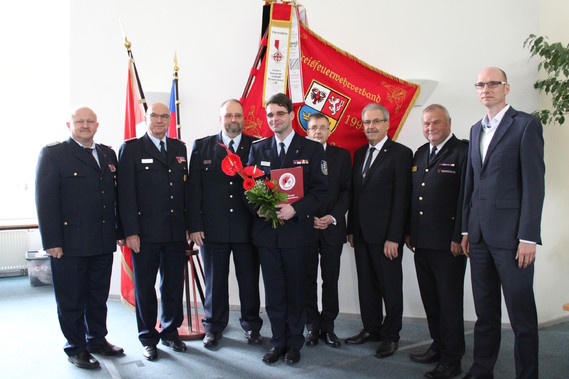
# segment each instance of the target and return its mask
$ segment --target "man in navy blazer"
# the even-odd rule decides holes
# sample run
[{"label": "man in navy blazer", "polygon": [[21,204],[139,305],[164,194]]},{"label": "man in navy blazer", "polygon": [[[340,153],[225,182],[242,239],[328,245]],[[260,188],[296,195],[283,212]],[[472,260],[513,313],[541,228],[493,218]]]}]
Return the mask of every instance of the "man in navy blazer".
[{"label": "man in navy blazer", "polygon": [[517,111],[505,102],[510,89],[506,75],[500,68],[490,67],[481,71],[475,84],[480,102],[486,107],[487,114],[471,128],[466,178],[462,229],[463,235],[462,246],[470,258],[472,285],[477,318],[474,333],[474,361],[467,378],[492,377],[500,346],[501,320],[501,293],[502,289],[515,339],[516,378],[538,378],[538,333],[537,314],[533,290],[534,262],[536,254],[536,244],[541,244],[540,227],[544,195],[544,144],[542,126],[538,119],[526,113]]},{"label": "man in navy blazer", "polygon": [[270,178],[271,169],[302,167],[303,179],[304,197],[292,204],[280,204],[277,216],[284,224],[274,228],[257,209],[252,210],[255,214],[252,230],[252,242],[258,248],[266,295],[266,310],[271,323],[272,334],[270,351],[262,357],[265,363],[275,363],[283,354],[285,363],[294,364],[300,360],[300,350],[304,343],[303,331],[305,322],[307,276],[306,269],[307,259],[314,239],[315,231],[313,223],[315,213],[324,200],[326,194],[327,178],[327,166],[322,145],[317,142],[306,139],[295,132],[291,126],[294,115],[292,102],[285,94],[276,94],[266,102],[267,121],[275,136],[254,142],[251,148],[248,165],[260,168]]},{"label": "man in navy blazer", "polygon": [[[185,255],[187,243],[187,152],[184,143],[176,139],[166,138],[166,132],[169,126],[170,113],[168,107],[161,103],[153,103],[148,109],[146,115],[147,133],[140,138],[127,141],[119,149],[119,168],[122,172],[118,179],[119,207],[127,244],[132,251],[135,293],[135,304],[139,338],[143,346],[143,356],[148,360],[155,360],[158,356],[156,345],[161,339],[163,345],[171,347],[174,351],[181,352],[186,350],[186,346],[179,338],[177,329],[183,322],[183,308],[182,304]],[[156,330],[157,310],[157,301],[155,285],[158,270],[161,277],[161,331]]]},{"label": "man in navy blazer", "polygon": [[[381,104],[372,103],[363,108],[362,115],[364,130],[369,143],[356,151],[354,155],[352,175],[352,199],[347,225],[348,240],[355,251],[359,300],[363,328],[358,334],[346,339],[347,344],[360,344],[370,341],[381,341],[375,355],[379,358],[389,357],[397,350],[402,326],[403,299],[402,282],[402,258],[405,228],[410,201],[411,179],[412,151],[403,145],[392,141],[387,135],[389,124],[389,113]],[[385,317],[383,317],[383,307],[381,303],[385,303]]]},{"label": "man in navy blazer", "polygon": [[260,302],[259,287],[260,265],[257,250],[251,243],[251,227],[253,216],[248,209],[243,188],[243,180],[238,174],[231,178],[221,170],[221,163],[228,153],[226,147],[239,156],[241,162],[247,162],[251,145],[256,138],[242,134],[244,123],[243,107],[238,100],[230,99],[221,104],[219,121],[223,129],[219,134],[196,140],[192,150],[190,163],[189,198],[189,226],[190,238],[201,250],[205,272],[206,288],[203,323],[206,333],[203,342],[205,347],[212,347],[217,345],[228,322],[229,316],[228,279],[231,253],[233,252],[233,259],[238,283],[241,312],[240,322],[249,343],[254,344],[262,343],[260,332],[262,321],[259,315]]},{"label": "man in navy blazer", "polygon": [[83,107],[73,110],[68,126],[70,137],[67,141],[47,146],[40,151],[36,174],[36,202],[39,228],[44,249],[50,256],[53,284],[61,330],[67,340],[64,349],[69,361],[78,367],[90,369],[100,367],[99,362],[90,353],[109,355],[122,355],[123,349],[106,342],[107,299],[109,294],[113,257],[117,244],[125,244],[117,217],[117,192],[116,187],[117,165],[116,154],[110,147],[93,142],[98,128],[97,116],[90,108]]},{"label": "man in navy blazer", "polygon": [[409,354],[412,360],[419,363],[439,362],[435,369],[425,373],[426,378],[451,378],[461,373],[461,361],[465,351],[463,308],[463,294],[466,259],[461,250],[462,207],[468,143],[457,139],[451,132],[451,119],[446,108],[438,104],[433,104],[424,108],[422,116],[422,128],[424,136],[429,142],[420,147],[414,155],[412,171],[412,186],[411,207],[409,221],[409,233],[406,237],[406,245],[414,254],[416,273],[422,300],[427,317],[429,331],[433,342],[425,352],[417,354]]},{"label": "man in navy blazer", "polygon": [[[314,218],[314,227],[317,231],[308,264],[309,280],[306,327],[308,332],[305,341],[308,346],[316,345],[321,337],[328,346],[339,347],[341,342],[334,332],[334,321],[339,314],[338,282],[340,271],[340,260],[343,246],[346,241],[346,215],[350,202],[351,174],[351,157],[349,151],[339,147],[326,144],[331,133],[329,119],[323,113],[312,113],[307,120],[307,129],[308,137],[321,143],[325,149],[326,159],[328,167],[328,183],[326,199],[317,212]],[[319,256],[322,281],[322,311],[318,311],[317,278],[318,274]]]}]

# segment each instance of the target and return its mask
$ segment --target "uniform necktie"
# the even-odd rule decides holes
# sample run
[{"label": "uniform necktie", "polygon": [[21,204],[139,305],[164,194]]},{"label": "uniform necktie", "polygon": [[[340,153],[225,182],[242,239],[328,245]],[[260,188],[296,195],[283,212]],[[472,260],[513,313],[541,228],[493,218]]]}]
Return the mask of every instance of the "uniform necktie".
[{"label": "uniform necktie", "polygon": [[280,142],[280,148],[279,157],[281,164],[282,165],[284,161],[285,157],[285,146],[284,142]]},{"label": "uniform necktie", "polygon": [[98,162],[93,153],[93,150],[95,149],[89,148],[84,148],[84,149],[91,158],[94,163],[100,168],[100,166]]},{"label": "uniform necktie", "polygon": [[437,149],[436,145],[431,151],[429,158],[429,163],[435,158],[437,150]]},{"label": "uniform necktie", "polygon": [[366,161],[364,167],[362,174],[362,178],[365,179],[365,178],[368,173],[373,157],[374,151],[377,149],[374,147],[370,147],[369,149],[369,153]]},{"label": "uniform necktie", "polygon": [[234,144],[234,140],[232,139],[229,144],[229,148],[232,153],[235,153]]},{"label": "uniform necktie", "polygon": [[160,141],[160,152],[162,156],[163,156],[166,161],[167,159],[167,153],[165,148],[165,144],[164,141]]}]

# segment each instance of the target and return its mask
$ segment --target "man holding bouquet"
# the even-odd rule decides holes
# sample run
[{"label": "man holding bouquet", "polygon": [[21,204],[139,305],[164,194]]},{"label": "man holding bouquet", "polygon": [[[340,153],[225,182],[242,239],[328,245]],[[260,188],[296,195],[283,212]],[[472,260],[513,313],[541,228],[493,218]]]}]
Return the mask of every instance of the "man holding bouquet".
[{"label": "man holding bouquet", "polygon": [[266,102],[266,115],[269,126],[274,133],[273,137],[254,142],[251,148],[248,165],[255,166],[263,171],[268,178],[271,174],[271,170],[298,167],[302,167],[303,196],[292,204],[284,203],[277,206],[276,213],[282,224],[275,227],[265,219],[266,213],[254,208],[255,215],[252,231],[252,242],[258,248],[265,286],[266,298],[266,308],[271,324],[272,333],[271,350],[262,358],[265,363],[275,363],[283,354],[285,363],[294,364],[300,360],[300,350],[304,343],[303,331],[305,322],[305,312],[307,280],[306,266],[314,236],[314,215],[326,196],[327,178],[327,165],[324,151],[321,144],[298,135],[291,126],[294,118],[292,101],[285,94],[276,94]]}]

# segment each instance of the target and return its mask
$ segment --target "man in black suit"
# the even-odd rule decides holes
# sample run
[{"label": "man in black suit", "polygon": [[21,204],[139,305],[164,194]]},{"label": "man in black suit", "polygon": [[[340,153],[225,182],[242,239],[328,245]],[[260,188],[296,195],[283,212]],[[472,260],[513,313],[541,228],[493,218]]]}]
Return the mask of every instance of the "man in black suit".
[{"label": "man in black suit", "polygon": [[97,116],[90,108],[82,107],[73,111],[67,125],[71,137],[65,142],[46,146],[40,152],[36,174],[36,202],[39,228],[44,249],[50,256],[53,284],[61,330],[67,340],[64,349],[69,361],[80,368],[93,369],[101,365],[90,353],[106,355],[123,355],[123,349],[106,341],[107,298],[109,294],[113,257],[117,244],[124,245],[117,217],[117,197],[116,186],[117,164],[116,154],[110,147],[94,143],[94,137],[98,128]]},{"label": "man in black suit", "polygon": [[487,114],[471,128],[465,187],[462,230],[463,234],[462,247],[470,258],[472,286],[477,319],[474,331],[474,361],[466,378],[493,377],[493,369],[498,356],[501,336],[501,290],[504,297],[515,339],[516,378],[538,378],[538,333],[537,314],[533,289],[534,263],[536,255],[536,244],[541,243],[540,227],[545,188],[544,143],[542,125],[534,116],[516,110],[505,102],[510,89],[505,72],[495,67],[489,67],[480,72],[475,84],[480,102],[486,107]]},{"label": "man in black suit", "polygon": [[[119,150],[119,170],[123,170],[119,176],[119,207],[127,244],[132,251],[135,293],[135,302],[139,339],[144,347],[143,354],[147,360],[155,360],[158,356],[156,345],[161,339],[163,345],[171,347],[174,351],[181,352],[186,350],[186,346],[179,338],[177,329],[183,322],[183,308],[182,303],[187,227],[188,220],[186,211],[187,187],[187,154],[185,145],[179,140],[166,137],[170,116],[169,108],[163,103],[154,103],[148,109],[146,115],[147,133],[139,139],[132,139],[124,143]],[[156,331],[157,309],[157,299],[155,289],[156,276],[159,269],[161,278],[160,284],[162,312],[160,321],[161,331]]]},{"label": "man in black suit", "polygon": [[412,188],[409,235],[405,236],[407,247],[415,253],[414,258],[420,292],[427,317],[430,334],[433,340],[431,346],[422,354],[409,354],[412,360],[421,363],[439,362],[433,371],[426,372],[425,377],[438,379],[451,378],[461,373],[461,360],[465,350],[463,310],[463,293],[466,258],[463,254],[460,243],[462,238],[461,231],[462,206],[468,144],[456,138],[451,132],[451,119],[446,108],[438,104],[432,104],[425,108],[422,115],[423,134],[429,142],[420,147],[415,154],[412,169]]},{"label": "man in black suit", "polygon": [[251,226],[253,217],[249,211],[243,188],[243,179],[238,175],[232,177],[225,175],[221,169],[221,162],[227,155],[226,147],[239,156],[241,162],[247,162],[251,145],[255,138],[242,134],[244,123],[243,107],[238,100],[230,99],[221,104],[219,121],[223,129],[219,134],[196,140],[191,153],[189,191],[190,238],[196,245],[200,246],[205,269],[206,289],[203,324],[206,332],[203,342],[205,347],[216,346],[229,320],[228,280],[231,252],[233,257],[239,289],[241,312],[240,322],[249,344],[263,343],[259,332],[263,322],[259,316],[260,301],[259,290],[259,259],[256,249],[251,243]]},{"label": "man in black suit", "polygon": [[271,349],[262,359],[267,363],[274,363],[284,354],[285,363],[294,364],[300,360],[300,350],[304,343],[303,333],[305,318],[307,280],[306,265],[315,232],[313,225],[315,213],[325,198],[327,182],[327,167],[324,150],[320,144],[300,136],[291,128],[294,115],[292,101],[285,94],[277,94],[270,98],[266,104],[266,113],[269,126],[274,133],[273,137],[267,138],[254,142],[251,148],[248,165],[260,167],[268,178],[272,169],[302,167],[304,196],[293,204],[284,203],[280,205],[276,215],[284,224],[274,228],[256,208],[252,231],[252,242],[258,248],[266,295],[266,310],[270,320],[272,332]]},{"label": "man in black suit", "polygon": [[[314,227],[317,231],[316,239],[312,248],[308,266],[309,280],[306,327],[308,331],[305,342],[309,346],[316,345],[320,336],[329,347],[340,347],[340,341],[334,332],[334,322],[339,312],[338,287],[338,281],[340,270],[340,261],[343,245],[346,241],[346,214],[350,204],[351,168],[351,155],[346,149],[326,144],[331,132],[328,118],[323,113],[314,113],[309,116],[307,129],[308,137],[321,143],[325,150],[328,167],[328,189],[326,200],[319,209],[314,218]],[[322,311],[318,312],[317,285],[317,279],[319,255],[322,280]]]},{"label": "man in black suit", "polygon": [[[379,358],[389,357],[398,349],[399,334],[402,326],[403,297],[402,286],[402,258],[405,228],[408,212],[411,186],[410,177],[412,158],[412,150],[391,140],[387,135],[389,124],[389,112],[379,104],[372,103],[363,108],[362,115],[364,130],[369,144],[355,151],[352,175],[352,200],[348,218],[348,240],[355,251],[359,298],[363,329],[356,335],[345,340],[349,344],[360,344],[369,341],[381,341],[375,355]],[[385,303],[386,312],[384,319],[382,302]]]}]

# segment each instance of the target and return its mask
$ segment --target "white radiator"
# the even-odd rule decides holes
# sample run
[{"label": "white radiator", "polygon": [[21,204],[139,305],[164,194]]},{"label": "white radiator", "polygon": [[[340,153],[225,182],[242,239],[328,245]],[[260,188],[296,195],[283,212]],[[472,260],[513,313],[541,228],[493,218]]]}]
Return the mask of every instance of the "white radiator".
[{"label": "white radiator", "polygon": [[29,248],[28,230],[11,230],[9,231],[0,231],[0,276],[27,275],[27,265],[25,255]]}]

